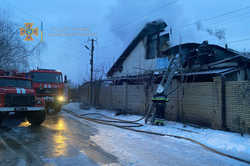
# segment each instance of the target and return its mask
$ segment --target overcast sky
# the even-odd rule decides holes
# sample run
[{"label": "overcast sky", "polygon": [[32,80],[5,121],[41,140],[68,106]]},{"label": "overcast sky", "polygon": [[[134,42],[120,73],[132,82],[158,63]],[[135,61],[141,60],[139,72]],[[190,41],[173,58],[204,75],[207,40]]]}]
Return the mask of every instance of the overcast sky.
[{"label": "overcast sky", "polygon": [[[0,0],[0,7],[5,10],[10,18],[21,26],[27,22],[34,23],[34,27],[40,27],[41,21],[44,23],[44,41],[46,46],[39,56],[34,57],[30,59],[32,68],[38,67],[43,68],[54,68],[60,70],[76,83],[81,83],[83,79],[87,79],[89,74],[89,52],[83,45],[90,45],[88,40],[94,32],[96,41],[95,57],[95,62],[96,68],[100,68],[104,66],[110,66],[120,55],[133,38],[148,21],[159,19],[165,20],[168,25],[167,31],[172,28],[171,45],[188,42],[200,42],[207,40],[211,43],[223,46],[227,43],[233,49],[250,51],[250,0],[187,0],[88,0],[14,0]],[[64,36],[53,36],[53,33],[79,33],[82,35]],[[39,41],[37,37],[33,44]]]}]

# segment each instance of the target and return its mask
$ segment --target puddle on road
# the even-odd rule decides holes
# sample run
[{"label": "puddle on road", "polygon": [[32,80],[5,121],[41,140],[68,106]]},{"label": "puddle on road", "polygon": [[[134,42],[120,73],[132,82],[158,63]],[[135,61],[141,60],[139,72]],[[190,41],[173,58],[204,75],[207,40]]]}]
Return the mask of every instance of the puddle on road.
[{"label": "puddle on road", "polygon": [[28,127],[32,125],[27,121],[21,123],[17,126],[20,127]]},{"label": "puddle on road", "polygon": [[58,162],[64,158],[74,158],[80,155],[89,157],[91,159],[100,163],[106,164],[117,163],[118,159],[114,156],[106,152],[93,142],[89,138],[97,133],[97,129],[91,127],[83,124],[69,117],[64,116],[59,114],[60,115],[53,115],[49,116],[42,126],[38,127],[32,127],[28,122],[24,122],[15,127],[11,130],[8,133],[14,136],[24,144],[33,153],[39,156],[43,159],[52,159]]}]

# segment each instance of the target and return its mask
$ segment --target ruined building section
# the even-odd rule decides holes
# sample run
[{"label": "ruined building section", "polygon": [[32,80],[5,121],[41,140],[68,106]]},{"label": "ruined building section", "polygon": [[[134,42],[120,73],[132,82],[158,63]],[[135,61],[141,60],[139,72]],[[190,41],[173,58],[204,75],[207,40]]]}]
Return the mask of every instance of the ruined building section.
[{"label": "ruined building section", "polygon": [[[161,80],[162,72],[167,67],[171,58],[175,56],[181,56],[181,62],[184,68],[183,72],[187,78],[186,81],[191,82],[200,82],[213,81],[213,77],[217,75],[227,75],[226,81],[230,81],[249,80],[250,76],[248,61],[250,56],[244,56],[240,53],[225,47],[225,48],[217,45],[209,44],[206,40],[202,43],[186,43],[171,47],[170,48],[169,33],[163,33],[166,27],[166,23],[162,21],[155,21],[145,25],[145,26],[129,45],[110,69],[107,74],[107,77],[115,84],[121,84],[125,82],[129,84],[143,84],[146,82],[152,82],[157,83]],[[178,74],[177,76],[174,78],[178,78]]]},{"label": "ruined building section", "polygon": [[240,53],[230,49],[221,47],[217,45],[209,44],[205,40],[202,44],[194,43],[187,43],[175,46],[170,48],[163,51],[163,55],[169,59],[174,56],[181,56],[182,65],[184,69],[183,73],[187,78],[187,82],[209,82],[213,81],[213,77],[216,76],[221,75],[225,76],[225,81],[241,81],[250,79],[249,74],[249,67],[250,69],[249,63],[250,57],[244,56]]}]

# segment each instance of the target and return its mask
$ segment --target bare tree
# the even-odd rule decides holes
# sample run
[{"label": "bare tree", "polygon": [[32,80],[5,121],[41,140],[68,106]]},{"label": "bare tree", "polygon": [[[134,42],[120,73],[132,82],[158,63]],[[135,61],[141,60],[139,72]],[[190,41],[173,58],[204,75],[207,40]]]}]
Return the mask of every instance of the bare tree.
[{"label": "bare tree", "polygon": [[[104,64],[97,65],[94,67],[93,80],[94,81],[102,80],[106,78],[106,74],[108,71],[111,65],[103,63]],[[88,69],[86,69],[85,76],[83,79],[83,84],[90,81],[90,73]]]},{"label": "bare tree", "polygon": [[94,71],[94,80],[102,80],[106,78],[106,74],[108,71],[110,67],[110,65],[106,64],[102,64],[98,66],[97,66]]},{"label": "bare tree", "polygon": [[40,43],[39,43],[35,46],[29,46],[33,48],[28,48],[27,44],[24,42],[19,33],[19,29],[20,27],[14,23],[10,21],[9,17],[4,16],[0,10],[0,67],[1,69],[10,70],[23,70],[28,69],[29,65],[28,60],[28,56],[36,55],[36,51],[41,49],[42,48]]}]

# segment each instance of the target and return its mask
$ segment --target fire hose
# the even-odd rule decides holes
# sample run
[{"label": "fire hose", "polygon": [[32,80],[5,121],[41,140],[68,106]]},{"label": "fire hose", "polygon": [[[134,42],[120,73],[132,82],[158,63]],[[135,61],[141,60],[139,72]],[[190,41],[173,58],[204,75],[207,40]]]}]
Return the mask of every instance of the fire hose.
[{"label": "fire hose", "polygon": [[[94,122],[100,124],[117,127],[120,128],[136,132],[144,133],[153,135],[164,136],[172,137],[173,138],[186,140],[198,145],[209,151],[213,152],[222,156],[226,157],[242,162],[249,164],[250,164],[250,161],[228,154],[221,152],[206,145],[200,142],[193,139],[181,136],[169,134],[164,134],[156,132],[141,130],[133,128],[134,127],[142,127],[143,125],[143,124],[138,123],[138,122],[146,117],[144,116],[141,118],[133,121],[129,121],[115,118],[109,117],[103,114],[99,113],[88,113],[79,115],[76,113],[67,109],[63,108],[64,111],[70,114],[79,118]],[[97,118],[93,118],[87,117],[90,115],[95,115],[103,117],[110,120],[99,119]],[[132,124],[130,125],[119,125],[121,124]]]}]

